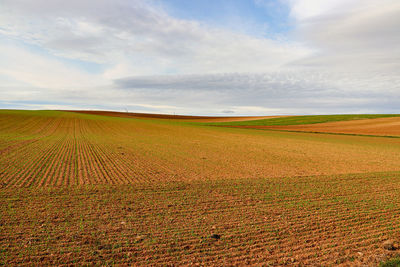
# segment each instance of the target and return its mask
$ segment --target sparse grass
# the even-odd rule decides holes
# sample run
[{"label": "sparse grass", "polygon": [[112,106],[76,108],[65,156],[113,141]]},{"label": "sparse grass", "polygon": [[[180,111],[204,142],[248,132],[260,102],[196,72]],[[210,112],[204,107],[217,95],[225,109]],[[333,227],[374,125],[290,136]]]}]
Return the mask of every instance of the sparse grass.
[{"label": "sparse grass", "polygon": [[[245,264],[266,265],[300,264],[305,265],[332,265],[336,262],[351,264],[359,258],[357,250],[377,265],[373,259],[380,251],[381,241],[393,235],[400,229],[400,168],[398,162],[400,144],[397,139],[273,132],[221,127],[211,127],[200,124],[158,119],[136,119],[51,111],[0,111],[0,182],[5,184],[0,189],[0,265],[57,265],[61,264],[80,265],[169,265],[241,265]],[[299,116],[275,123],[300,123]],[[210,239],[211,234],[221,234],[221,240]],[[352,119],[380,115],[353,116]],[[333,120],[344,114],[327,118]],[[302,121],[316,121],[314,117]]]},{"label": "sparse grass", "polygon": [[399,267],[400,265],[400,257],[396,257],[398,258],[394,258],[380,264],[379,266],[382,267]]},{"label": "sparse grass", "polygon": [[315,134],[290,133],[259,131],[221,127],[202,126],[169,120],[133,119],[63,112],[35,111],[32,116],[29,111],[4,111],[0,111],[0,151],[4,151],[0,163],[0,181],[7,186],[31,186],[36,187],[49,186],[93,184],[122,184],[176,180],[174,181],[263,177],[302,176],[307,175],[399,170],[397,156],[400,152],[400,147],[395,140],[377,140],[373,138],[353,136],[323,136]]},{"label": "sparse grass", "polygon": [[[400,228],[400,217],[396,211],[400,208],[400,173],[386,173],[327,176],[271,178],[267,179],[202,181],[176,183],[172,182],[153,184],[63,187],[57,188],[7,189],[0,192],[0,213],[3,225],[0,249],[7,252],[3,257],[3,263],[17,265],[27,261],[33,264],[97,264],[104,260],[113,261],[117,264],[173,264],[203,263],[208,265],[235,264],[246,262],[250,264],[277,264],[284,257],[292,257],[304,265],[330,265],[335,263],[337,254],[341,254],[340,263],[352,262],[358,254],[346,255],[347,251],[362,251],[367,258],[379,252],[381,239],[387,237],[386,230],[389,226]],[[221,239],[217,241],[210,238],[212,233],[221,234]],[[15,217],[15,213],[25,215]],[[387,203],[395,204],[388,208]],[[273,197],[266,199],[265,194]]]}]

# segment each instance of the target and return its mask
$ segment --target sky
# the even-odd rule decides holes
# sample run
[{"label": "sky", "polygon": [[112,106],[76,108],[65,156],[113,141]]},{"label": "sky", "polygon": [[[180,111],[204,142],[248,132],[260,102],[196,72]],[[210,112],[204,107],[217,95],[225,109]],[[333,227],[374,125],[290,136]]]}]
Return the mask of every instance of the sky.
[{"label": "sky", "polygon": [[0,0],[0,109],[75,109],[199,115],[230,115],[344,114],[349,113],[400,113],[400,1],[396,0],[84,0]]}]

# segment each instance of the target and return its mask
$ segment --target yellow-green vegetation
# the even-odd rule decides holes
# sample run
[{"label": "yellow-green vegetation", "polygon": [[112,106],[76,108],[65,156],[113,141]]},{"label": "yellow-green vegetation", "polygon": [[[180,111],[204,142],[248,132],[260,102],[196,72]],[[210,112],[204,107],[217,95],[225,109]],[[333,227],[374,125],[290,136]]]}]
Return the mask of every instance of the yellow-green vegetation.
[{"label": "yellow-green vegetation", "polygon": [[400,265],[400,258],[398,257],[396,258],[394,258],[380,264],[380,267],[399,267]]}]

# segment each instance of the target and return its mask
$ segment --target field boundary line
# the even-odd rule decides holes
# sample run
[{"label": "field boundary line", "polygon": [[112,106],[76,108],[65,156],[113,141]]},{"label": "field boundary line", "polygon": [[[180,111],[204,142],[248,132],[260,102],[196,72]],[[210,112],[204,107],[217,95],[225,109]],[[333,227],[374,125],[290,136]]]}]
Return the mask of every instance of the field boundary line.
[{"label": "field boundary line", "polygon": [[343,133],[325,132],[311,131],[291,130],[280,129],[262,128],[257,128],[238,126],[231,126],[211,125],[207,125],[212,127],[233,128],[245,129],[254,130],[273,131],[280,132],[284,132],[305,133],[319,134],[336,135],[356,136],[365,137],[369,137],[388,138],[400,138],[400,136],[384,135],[373,135],[363,134]]}]

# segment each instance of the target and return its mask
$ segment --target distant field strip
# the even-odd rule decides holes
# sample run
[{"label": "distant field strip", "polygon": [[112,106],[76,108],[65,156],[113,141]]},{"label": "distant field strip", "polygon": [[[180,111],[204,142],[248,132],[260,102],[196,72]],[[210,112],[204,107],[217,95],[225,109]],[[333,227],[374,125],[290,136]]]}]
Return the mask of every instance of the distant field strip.
[{"label": "distant field strip", "polygon": [[174,121],[120,118],[63,112],[43,111],[39,112],[19,111],[0,111],[0,182],[3,187],[29,187],[109,184],[156,183],[166,181],[184,181],[217,179],[279,177],[383,171],[399,171],[398,156],[400,152],[400,140],[393,139],[381,140],[374,138],[351,136],[323,136],[315,134],[269,132],[195,125]]},{"label": "distant field strip", "polygon": [[217,116],[198,116],[176,115],[159,114],[141,113],[120,112],[108,111],[86,111],[79,110],[81,111],[68,111],[70,112],[74,112],[78,113],[96,115],[116,117],[127,118],[163,119],[171,120],[175,120],[197,122],[224,122],[243,121],[247,121],[265,119],[275,118],[280,117],[285,117],[283,116],[231,116],[227,117]]},{"label": "distant field strip", "polygon": [[262,126],[258,129],[271,129],[293,131],[313,132],[326,133],[354,134],[365,135],[385,136],[400,137],[400,117],[392,117],[390,118],[382,118],[359,120],[346,121],[323,123],[315,124],[299,125],[277,126]]},{"label": "distant field strip", "polygon": [[[352,175],[236,180],[164,183],[143,185],[45,188],[33,189],[20,188],[0,191],[0,265],[57,265],[61,264],[96,265],[183,265],[196,264],[217,266],[226,265],[296,265],[304,266],[359,265],[376,266],[383,257],[392,256],[396,253],[384,250],[381,245],[384,240],[398,236],[400,225],[400,174],[396,172]],[[220,241],[210,238],[213,233],[220,234]]]},{"label": "distant field strip", "polygon": [[380,118],[399,117],[399,114],[347,114],[345,115],[320,115],[298,116],[290,116],[267,119],[244,121],[220,122],[214,123],[210,123],[210,125],[223,126],[275,126],[294,125],[315,124],[331,122],[348,121],[356,120],[373,119]]}]

